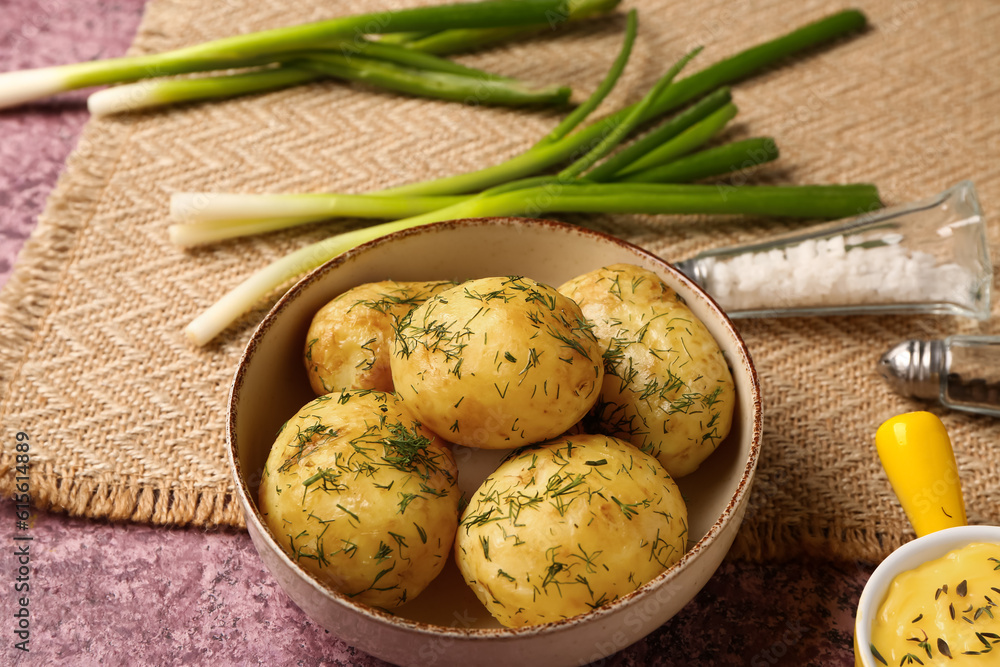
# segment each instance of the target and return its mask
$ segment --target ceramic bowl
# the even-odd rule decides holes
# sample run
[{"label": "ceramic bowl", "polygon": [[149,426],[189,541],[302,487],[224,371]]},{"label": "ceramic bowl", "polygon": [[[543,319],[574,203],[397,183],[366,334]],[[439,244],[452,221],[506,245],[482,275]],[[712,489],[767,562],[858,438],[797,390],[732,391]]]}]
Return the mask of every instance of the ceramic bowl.
[{"label": "ceramic bowl", "polygon": [[958,526],[927,534],[904,545],[893,552],[875,569],[865,586],[860,597],[855,622],[855,647],[856,667],[884,667],[873,656],[868,648],[871,643],[871,623],[875,618],[892,582],[897,575],[939,558],[956,549],[975,543],[983,542],[1000,544],[1000,526]]},{"label": "ceramic bowl", "polygon": [[[690,601],[717,569],[731,545],[743,517],[758,458],[762,430],[761,399],[757,375],[744,341],[718,305],[690,280],[658,257],[611,236],[556,222],[519,219],[477,219],[441,223],[394,234],[356,248],[311,272],[282,297],[255,330],[239,363],[230,391],[227,430],[230,465],[251,538],[268,570],[298,606],[329,631],[360,650],[398,665],[460,664],[465,666],[510,664],[522,667],[584,664],[617,652],[655,630]],[[508,630],[498,625],[466,585],[452,562],[419,597],[390,613],[355,602],[317,582],[288,557],[265,526],[256,503],[261,471],[278,427],[312,397],[301,356],[307,329],[314,313],[335,295],[362,283],[388,279],[410,281],[522,275],[553,285],[605,265],[625,262],[655,271],[685,299],[718,341],[732,367],[738,398],[732,433],[696,472],[678,480],[689,507],[689,549],[678,563],[636,591],[604,607],[564,621]],[[504,453],[460,448],[456,451],[463,493],[471,494]]]}]

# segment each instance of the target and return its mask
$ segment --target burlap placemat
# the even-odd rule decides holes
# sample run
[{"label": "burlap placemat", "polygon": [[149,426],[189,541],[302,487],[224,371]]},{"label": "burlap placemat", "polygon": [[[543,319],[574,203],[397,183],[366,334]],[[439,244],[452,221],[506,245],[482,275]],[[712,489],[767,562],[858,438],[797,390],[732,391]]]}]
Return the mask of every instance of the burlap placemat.
[{"label": "burlap placemat", "polygon": [[[31,436],[31,487],[35,504],[75,515],[187,526],[243,525],[225,465],[223,425],[227,387],[239,353],[266,304],[205,349],[195,349],[183,339],[182,327],[251,270],[330,231],[322,226],[183,253],[165,240],[167,196],[181,190],[264,192],[360,191],[483,167],[525,149],[557,122],[559,114],[464,107],[324,82],[273,94],[90,122],[0,301],[0,419],[4,427],[0,469],[0,493],[14,493],[14,433],[25,430]],[[888,204],[923,198],[967,177],[977,183],[996,249],[1000,100],[1000,10],[987,0],[962,3],[878,0],[862,4],[873,25],[867,33],[738,85],[733,93],[742,115],[729,136],[773,135],[783,152],[780,162],[754,174],[759,181],[811,183],[866,181],[878,183]],[[945,317],[861,317],[744,321],[739,324],[757,363],[765,396],[766,434],[751,504],[732,555],[757,560],[807,553],[832,558],[877,560],[912,535],[873,453],[872,436],[880,421],[918,405],[891,394],[873,369],[881,352],[902,339],[962,332],[1000,332],[998,327]],[[670,63],[695,44],[707,46],[698,67],[843,7],[837,2],[764,2],[638,0],[642,32],[627,72],[601,111],[635,100]],[[152,52],[245,31],[402,4],[396,0],[287,2],[152,0],[131,52]],[[581,98],[602,78],[620,43],[622,21],[598,21],[464,59],[471,64],[534,81],[571,83]],[[769,221],[712,220],[708,225],[662,215],[568,218],[626,238],[676,261],[706,248],[764,237],[789,227]],[[954,439],[971,522],[1000,522],[1000,421],[941,412]]]}]

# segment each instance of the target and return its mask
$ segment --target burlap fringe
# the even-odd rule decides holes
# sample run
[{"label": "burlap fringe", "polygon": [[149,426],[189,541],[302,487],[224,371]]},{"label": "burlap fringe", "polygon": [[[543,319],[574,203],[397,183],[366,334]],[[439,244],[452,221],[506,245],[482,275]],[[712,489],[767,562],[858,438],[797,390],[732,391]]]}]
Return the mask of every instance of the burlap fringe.
[{"label": "burlap fringe", "polygon": [[796,526],[780,525],[771,522],[764,524],[744,521],[727,556],[731,560],[741,560],[753,562],[782,561],[812,557],[822,561],[879,563],[886,555],[913,538],[913,535],[901,535],[899,540],[881,538],[873,528],[845,527]]},{"label": "burlap fringe", "polygon": [[[142,486],[121,483],[120,479],[112,475],[95,478],[78,478],[68,480],[55,473],[50,465],[34,466],[30,468],[28,485],[32,505],[41,510],[115,521],[137,522],[165,526],[197,526],[203,528],[244,528],[245,524],[242,511],[234,494],[220,492],[212,489]],[[16,491],[14,458],[5,451],[0,462],[0,493],[12,497]]]},{"label": "burlap fringe", "polygon": [[[165,526],[197,526],[205,529],[245,527],[242,511],[234,494],[224,493],[209,489],[139,486],[121,483],[119,478],[114,475],[68,480],[53,472],[51,465],[31,466],[28,484],[33,505],[42,510],[114,521],[137,522]],[[14,493],[15,470],[6,459],[0,467],[0,488],[6,496]]]}]

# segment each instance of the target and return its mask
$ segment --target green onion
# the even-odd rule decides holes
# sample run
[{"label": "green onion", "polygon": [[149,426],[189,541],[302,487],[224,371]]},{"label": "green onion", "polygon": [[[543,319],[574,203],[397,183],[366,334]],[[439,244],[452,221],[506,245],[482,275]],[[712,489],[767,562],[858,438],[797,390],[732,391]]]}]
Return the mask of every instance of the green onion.
[{"label": "green onion", "polygon": [[476,68],[460,64],[445,58],[380,41],[374,41],[360,38],[356,38],[348,44],[341,45],[339,49],[341,55],[348,58],[356,56],[371,59],[381,60],[416,69],[441,72],[467,76],[506,79],[510,78],[485,72]]},{"label": "green onion", "polygon": [[[639,122],[647,122],[721,87],[742,79],[797,52],[826,43],[861,29],[867,24],[864,14],[855,10],[846,10],[798,29],[786,35],[746,50],[672,84],[644,113]],[[460,194],[477,191],[512,180],[536,174],[565,160],[594,144],[612,128],[620,124],[633,109],[632,104],[601,121],[590,125],[553,143],[534,147],[502,163],[476,171],[383,190],[378,194],[391,195],[411,194],[418,195]]]},{"label": "green onion", "polygon": [[[338,217],[389,219],[428,213],[468,201],[466,196],[408,197],[386,197],[336,194],[244,195],[200,193],[175,193],[171,199],[170,217],[184,222],[168,227],[171,243],[186,247],[279,230]],[[762,164],[778,157],[778,150],[772,138],[754,138],[705,150],[669,164],[632,175],[620,183],[685,183]],[[557,176],[541,176],[514,181],[483,191],[478,199],[520,190],[540,188],[548,194],[553,186],[566,183]],[[570,182],[575,185],[591,184],[585,180],[578,179]]]},{"label": "green onion", "polygon": [[[185,222],[169,227],[170,241],[181,246],[197,245],[247,235],[274,231],[333,217],[370,217],[393,218],[431,212],[458,203],[443,196],[402,196],[390,197],[343,195],[235,195],[196,193],[177,193],[171,197],[171,216]],[[593,149],[558,175],[523,179],[495,187],[480,194],[479,198],[556,182],[569,181],[615,147],[630,130],[641,111],[676,75],[698,50],[678,61],[658,82],[632,114],[633,122],[625,122],[613,130]],[[604,81],[582,107],[583,112],[574,111],[547,139],[560,137],[598,105],[620,76],[628,59],[637,29],[637,13],[633,9],[628,16],[626,35],[621,52]]]},{"label": "green onion", "polygon": [[[222,98],[267,91],[316,80],[330,74],[321,67],[309,66],[303,61],[311,56],[332,56],[345,70],[341,79],[374,82],[381,76],[390,80],[383,87],[441,98],[433,88],[449,78],[436,76],[427,72],[446,73],[452,76],[477,77],[475,87],[465,78],[456,80],[475,92],[477,102],[504,104],[520,104],[519,98],[526,98],[525,103],[565,102],[570,90],[553,87],[535,91],[511,79],[466,66],[432,55],[358,38],[354,42],[341,44],[341,52],[319,51],[291,52],[281,56],[287,59],[284,65],[235,74],[164,80],[145,80],[97,91],[88,98],[88,107],[91,113],[99,116],[178,103]],[[481,80],[502,82],[490,84],[492,88],[509,89],[507,95],[496,95],[496,102],[477,83]],[[378,61],[372,57],[390,64],[380,68]]]},{"label": "green onion", "polygon": [[390,198],[360,195],[326,194],[300,195],[247,195],[192,193],[176,193],[171,197],[170,208],[171,217],[182,222],[168,227],[170,239],[175,244],[186,247],[254,234],[258,234],[337,217],[389,219],[412,216],[437,210],[465,201],[468,197],[406,197]]},{"label": "green onion", "polygon": [[867,24],[866,16],[858,10],[845,10],[805,26],[783,36],[743,51],[679,81],[668,89],[658,103],[660,108],[673,108],[718,88],[744,79],[774,64],[791,55],[832,41],[865,28]]},{"label": "green onion", "polygon": [[698,47],[672,66],[668,72],[655,83],[653,87],[640,102],[633,106],[629,114],[624,117],[620,123],[612,127],[596,146],[582,157],[558,173],[560,180],[567,180],[579,176],[599,160],[607,155],[642,122],[643,115],[661,93],[670,85],[676,76],[690,60],[694,58],[702,49]]},{"label": "green onion", "polygon": [[[648,169],[629,170],[639,160],[651,165],[662,158],[662,148],[683,139],[686,154],[704,142],[727,122],[733,113],[728,90],[715,90],[799,50],[828,41],[864,25],[864,15],[851,11],[837,14],[732,57],[675,83],[670,81],[693,54],[685,55],[641,101],[568,135],[562,132],[570,123],[561,124],[553,140],[540,142],[524,153],[501,164],[475,172],[376,192],[356,199],[370,217],[380,217],[405,196],[430,207],[440,204],[444,206],[389,222],[337,235],[302,248],[252,275],[189,325],[186,333],[196,344],[204,344],[265,296],[289,280],[358,245],[391,233],[442,220],[509,215],[536,215],[550,212],[680,214],[732,214],[797,217],[810,219],[844,217],[881,206],[876,188],[868,184],[817,186],[747,186],[655,184],[636,182],[603,183],[585,173],[639,126],[708,93],[713,94],[653,133],[605,161],[614,165],[614,171],[598,165],[590,172],[612,180],[618,172],[631,171],[634,180],[674,167],[674,178],[731,170],[733,157],[751,146],[735,144],[715,153],[703,151],[670,163]],[[208,221],[207,225],[221,229],[231,226],[278,228],[305,219],[302,208],[278,209],[276,218]],[[617,63],[593,97],[605,95],[619,75]],[[533,175],[575,156],[576,161],[556,175]],[[588,111],[574,116],[572,123],[581,122]],[[480,194],[455,198],[447,197],[471,192]],[[777,149],[754,159],[763,161]],[[626,37],[625,52],[631,48]]]},{"label": "green onion", "polygon": [[211,76],[189,79],[174,79],[159,81],[145,81],[108,88],[89,95],[87,102],[90,113],[96,116],[100,116],[179,103],[222,98],[274,90],[315,80],[323,76],[318,72],[291,66],[282,66],[232,75]]},{"label": "green onion", "polygon": [[[558,184],[563,184],[568,182],[556,175],[546,175],[526,178],[508,182],[483,191],[476,196],[480,198],[531,188],[551,186]],[[568,183],[581,184],[588,182],[581,179],[574,179]]]},{"label": "green onion", "polygon": [[587,179],[599,182],[613,180],[615,175],[628,165],[726,105],[731,102],[731,93],[729,87],[724,87],[711,93],[628,146],[592,169],[586,175]]},{"label": "green onion", "polygon": [[311,244],[280,259],[258,271],[225,295],[185,328],[186,335],[195,345],[204,345],[255,305],[259,299],[291,280],[360,245],[388,234],[443,220],[556,211],[622,213],[715,213],[823,217],[841,217],[868,210],[880,205],[877,190],[871,185],[758,187],[722,188],[715,186],[658,186],[609,184],[573,185],[554,184],[483,198],[472,198],[462,203],[427,214],[351,231]]},{"label": "green onion", "polygon": [[626,176],[631,173],[645,170],[668,163],[695,150],[722,131],[729,121],[737,115],[738,109],[734,104],[730,103],[719,109],[670,140],[635,160],[618,172],[615,176]]},{"label": "green onion", "polygon": [[636,36],[638,24],[638,15],[634,9],[627,14],[626,30],[622,46],[618,55],[604,79],[586,101],[571,112],[547,135],[540,140],[537,145],[547,144],[560,140],[576,127],[595,110],[613,89],[620,77],[630,57]]},{"label": "green onion", "polygon": [[366,233],[375,228],[367,228],[331,237],[304,247],[285,256],[254,273],[247,279],[228,292],[189,324],[185,329],[185,334],[192,343],[200,346],[206,344],[225,329],[230,324],[255,306],[258,300],[289,281],[321,265],[330,259],[374,238]]},{"label": "green onion", "polygon": [[415,215],[466,200],[465,196],[439,197],[408,197],[388,198],[365,195],[330,194],[255,194],[194,193],[176,193],[171,197],[170,210],[171,217],[189,224],[199,222],[217,222],[232,219],[265,219],[283,216],[290,217],[314,216],[323,219],[333,217],[395,217]]},{"label": "green onion", "polygon": [[845,217],[869,211],[880,205],[877,188],[868,184],[792,186],[759,186],[721,187],[714,185],[634,184],[575,184],[553,183],[484,197],[473,197],[449,207],[380,226],[394,231],[450,219],[541,214],[554,212],[577,213],[716,214],[734,214],[821,219]]},{"label": "green onion", "polygon": [[180,247],[190,247],[218,242],[230,239],[278,231],[327,219],[329,216],[284,216],[266,219],[236,219],[228,218],[223,221],[202,222],[197,224],[173,224],[168,227],[168,237],[170,242]]},{"label": "green onion", "polygon": [[484,76],[476,78],[447,72],[418,70],[384,62],[345,57],[327,53],[313,53],[309,57],[294,62],[302,67],[342,79],[370,83],[383,88],[420,96],[474,104],[483,103],[498,105],[563,104],[568,101],[571,91],[568,87],[552,86],[544,88],[532,88],[518,81]]},{"label": "green onion", "polygon": [[[385,44],[399,45],[408,46],[414,42],[432,35],[439,34],[440,31],[425,31],[403,32],[385,34],[380,37],[379,42]],[[488,29],[480,29],[483,30],[490,30]]]},{"label": "green onion", "polygon": [[545,28],[554,29],[563,23],[580,20],[612,11],[620,4],[621,0],[569,0],[564,7],[549,14],[545,27],[502,27],[482,29],[454,29],[420,35],[416,34],[404,35],[401,40],[390,40],[399,43],[404,43],[408,49],[441,55],[448,55],[468,51],[472,48],[480,49],[489,45],[534,35]]},{"label": "green onion", "polygon": [[677,214],[721,214],[787,217],[807,219],[832,219],[857,215],[881,206],[877,188],[870,184],[763,186],[720,187],[715,185],[631,184],[614,184],[567,186],[564,192],[538,194],[542,201],[533,202],[543,212],[559,211],[566,212]]},{"label": "green onion", "polygon": [[777,159],[780,153],[772,138],[753,138],[707,149],[681,158],[667,164],[644,171],[638,172],[616,180],[625,183],[686,183],[745,169]]},{"label": "green onion", "polygon": [[122,83],[160,76],[261,65],[280,60],[281,53],[324,48],[362,34],[467,28],[486,28],[546,24],[554,12],[565,11],[565,0],[486,0],[482,2],[443,5],[356,15],[234,36],[162,53],[100,60],[0,74],[0,109],[69,90],[107,84]]}]

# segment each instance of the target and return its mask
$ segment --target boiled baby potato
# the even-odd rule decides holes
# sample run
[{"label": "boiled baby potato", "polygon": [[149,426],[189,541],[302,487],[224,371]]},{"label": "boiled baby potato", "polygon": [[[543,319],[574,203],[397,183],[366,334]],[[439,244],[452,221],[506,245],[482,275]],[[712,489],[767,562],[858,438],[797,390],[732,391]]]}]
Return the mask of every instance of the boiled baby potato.
[{"label": "boiled baby potato", "polygon": [[687,549],[687,509],[677,485],[655,458],[616,438],[600,435],[577,435],[525,447],[510,454],[477,490],[463,513],[455,544],[455,558],[463,577],[494,617],[509,628],[555,621],[584,613],[632,592],[678,561]]},{"label": "boiled baby potato", "polygon": [[315,314],[306,337],[305,363],[312,388],[319,395],[343,389],[372,389],[391,392],[393,387],[389,365],[390,343],[397,320],[435,293],[454,286],[454,282],[405,282],[383,281],[364,284],[346,291],[329,302]]},{"label": "boiled baby potato", "polygon": [[268,528],[293,560],[328,586],[360,602],[379,607],[395,607],[418,595],[438,574],[448,558],[458,520],[457,466],[449,448],[435,435],[422,427],[394,395],[380,391],[348,391],[322,396],[307,404],[281,428],[267,460],[259,492],[260,508]]},{"label": "boiled baby potato", "polygon": [[559,435],[585,415],[598,396],[603,372],[600,346],[577,305],[551,287],[521,276],[475,279],[436,294],[400,320],[390,362],[395,389],[423,423],[448,441],[471,447],[493,449],[517,447]]},{"label": "boiled baby potato", "polygon": [[601,395],[586,422],[589,430],[618,436],[656,457],[673,477],[680,477],[691,473],[713,452],[730,431],[735,401],[735,386],[723,353],[703,323],[697,319],[680,297],[654,273],[636,266],[618,263],[580,276],[559,287],[560,291],[579,303],[603,346],[605,371]]}]

